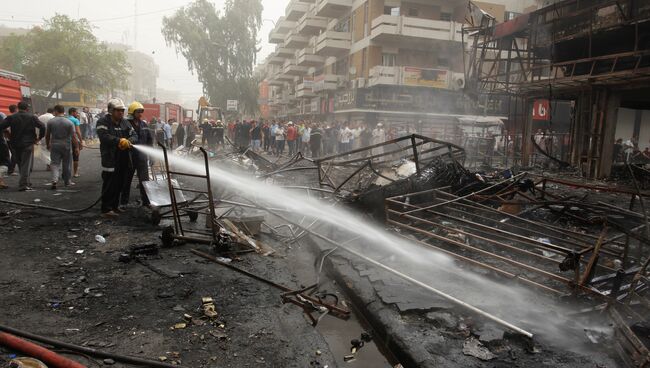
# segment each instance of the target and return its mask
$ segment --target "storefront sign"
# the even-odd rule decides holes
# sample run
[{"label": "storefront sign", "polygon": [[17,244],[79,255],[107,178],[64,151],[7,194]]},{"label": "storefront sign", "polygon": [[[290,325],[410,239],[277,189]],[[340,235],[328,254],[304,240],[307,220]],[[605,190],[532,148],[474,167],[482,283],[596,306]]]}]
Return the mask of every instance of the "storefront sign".
[{"label": "storefront sign", "polygon": [[537,120],[546,121],[550,120],[550,105],[549,100],[543,99],[541,100],[535,100],[533,107],[533,120]]},{"label": "storefront sign", "polygon": [[449,88],[449,73],[447,70],[437,69],[429,69],[410,67],[404,67],[402,74],[402,84],[408,86],[428,87],[435,88],[442,88],[444,89]]}]

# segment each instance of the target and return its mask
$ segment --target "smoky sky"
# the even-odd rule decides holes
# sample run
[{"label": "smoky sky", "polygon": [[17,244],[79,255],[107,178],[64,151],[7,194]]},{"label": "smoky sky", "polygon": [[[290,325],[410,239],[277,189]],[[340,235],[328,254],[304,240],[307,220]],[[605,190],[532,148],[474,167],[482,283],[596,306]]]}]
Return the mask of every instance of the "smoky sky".
[{"label": "smoky sky", "polygon": [[[6,2],[0,15],[0,25],[17,28],[29,28],[42,23],[43,18],[48,18],[57,13],[67,15],[73,18],[88,18],[95,28],[94,33],[102,41],[114,43],[122,43],[154,57],[159,69],[158,87],[162,89],[180,91],[183,104],[193,106],[203,92],[197,77],[188,71],[186,60],[171,47],[167,46],[160,32],[163,17],[171,15],[177,8],[192,3],[189,0],[49,0],[25,0],[18,2]],[[262,0],[264,7],[263,22],[259,37],[261,50],[258,55],[258,61],[262,61],[274,49],[274,45],[268,44],[268,33],[272,30],[274,21],[284,14],[284,9],[290,0]],[[212,0],[217,8],[222,8],[225,0]]]}]

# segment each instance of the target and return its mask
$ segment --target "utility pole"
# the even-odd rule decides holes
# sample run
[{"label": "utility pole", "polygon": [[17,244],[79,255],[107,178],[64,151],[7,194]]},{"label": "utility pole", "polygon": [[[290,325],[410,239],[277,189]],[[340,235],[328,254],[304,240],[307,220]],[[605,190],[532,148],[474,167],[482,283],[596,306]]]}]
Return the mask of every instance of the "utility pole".
[{"label": "utility pole", "polygon": [[133,26],[134,38],[134,42],[133,44],[134,50],[138,50],[138,25],[137,21],[138,7],[138,0],[134,0],[134,18],[133,22],[134,22]]}]

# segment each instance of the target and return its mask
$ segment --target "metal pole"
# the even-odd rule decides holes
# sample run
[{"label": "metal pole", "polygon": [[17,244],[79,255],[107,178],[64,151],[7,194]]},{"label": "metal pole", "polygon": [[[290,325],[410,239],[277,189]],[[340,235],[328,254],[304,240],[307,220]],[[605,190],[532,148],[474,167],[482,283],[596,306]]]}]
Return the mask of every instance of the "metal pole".
[{"label": "metal pole", "polygon": [[163,152],[164,159],[169,192],[170,194],[170,199],[173,216],[176,235],[183,235],[181,228],[180,221],[180,216],[178,211],[174,188],[172,184],[171,172],[170,170],[167,150],[160,142],[159,145]]},{"label": "metal pole", "polygon": [[416,171],[418,178],[421,174],[421,170],[420,166],[419,159],[416,142],[416,138],[414,134],[411,137],[411,142],[414,159],[415,164],[416,168]]},{"label": "metal pole", "polygon": [[451,200],[440,203],[433,205],[412,210],[402,213],[404,214],[411,214],[411,213],[424,211],[462,200],[494,188],[507,182],[511,180],[516,180],[523,177],[528,174],[524,172],[514,177],[499,182],[495,184],[475,192],[466,195],[461,197],[457,197]]}]

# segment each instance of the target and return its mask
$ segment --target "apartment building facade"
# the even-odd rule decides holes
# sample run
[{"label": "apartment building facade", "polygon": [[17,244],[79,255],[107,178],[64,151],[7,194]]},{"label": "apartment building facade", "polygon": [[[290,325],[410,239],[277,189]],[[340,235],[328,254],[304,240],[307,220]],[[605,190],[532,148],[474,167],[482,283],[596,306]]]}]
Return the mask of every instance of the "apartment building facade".
[{"label": "apartment building facade", "polygon": [[[464,75],[463,25],[468,8],[468,0],[292,0],[270,34],[268,42],[276,44],[276,49],[264,62],[258,70],[263,80],[260,88],[262,110],[266,116],[293,119],[309,118],[324,121],[364,121],[372,126],[377,123],[434,125],[452,122],[459,116],[477,114],[477,104],[463,95]],[[475,3],[499,20],[508,20],[529,9],[536,1],[491,0]]]}]

